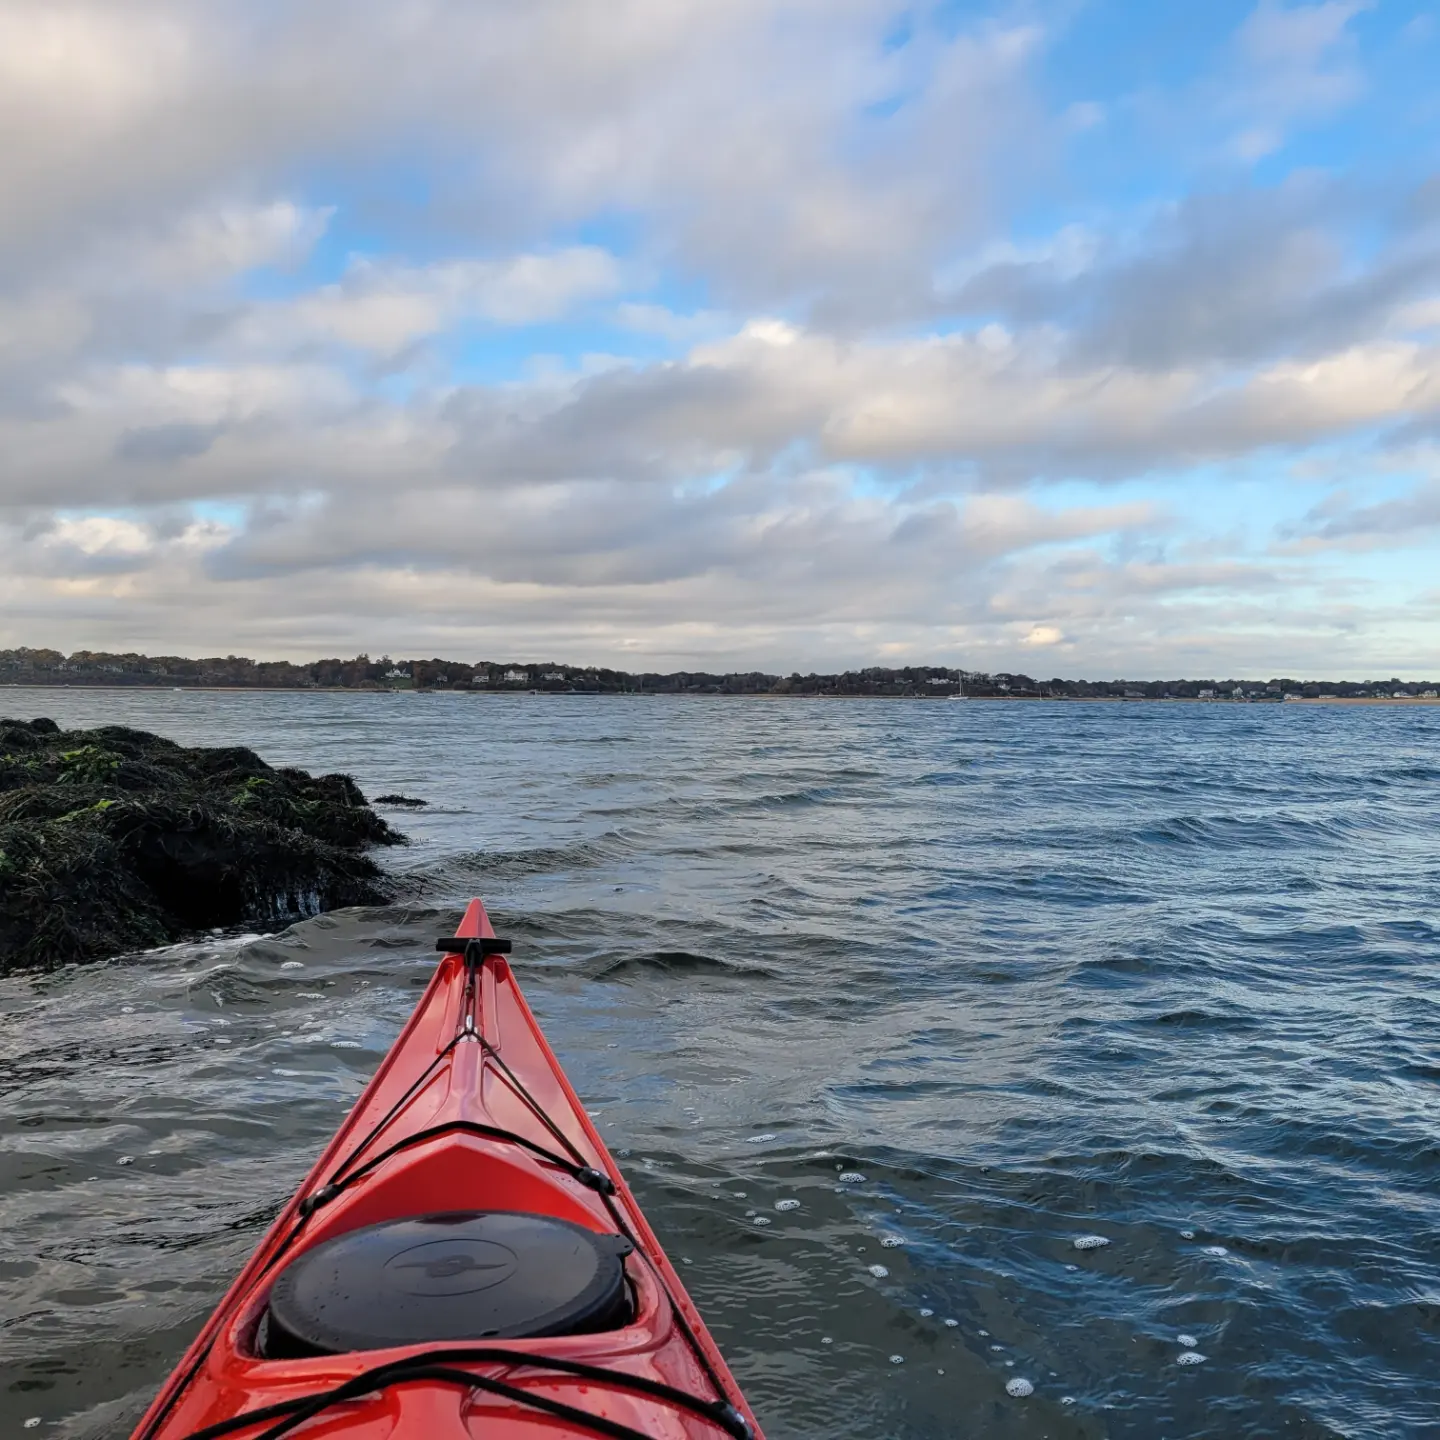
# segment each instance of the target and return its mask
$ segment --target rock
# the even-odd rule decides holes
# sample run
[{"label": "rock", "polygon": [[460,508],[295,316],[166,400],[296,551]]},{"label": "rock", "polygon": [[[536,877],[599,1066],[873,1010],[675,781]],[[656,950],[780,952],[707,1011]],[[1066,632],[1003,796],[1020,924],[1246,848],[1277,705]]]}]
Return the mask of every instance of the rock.
[{"label": "rock", "polygon": [[197,930],[243,923],[269,925],[342,905],[385,903],[393,888],[366,850],[405,841],[373,811],[351,777],[272,768],[248,748],[185,748],[161,737],[118,726],[63,733],[51,719],[26,722],[0,719],[0,973],[19,968],[49,968],[168,943]]},{"label": "rock", "polygon": [[372,803],[394,806],[417,808],[426,808],[429,802],[420,798],[411,797],[396,793],[375,796]]}]

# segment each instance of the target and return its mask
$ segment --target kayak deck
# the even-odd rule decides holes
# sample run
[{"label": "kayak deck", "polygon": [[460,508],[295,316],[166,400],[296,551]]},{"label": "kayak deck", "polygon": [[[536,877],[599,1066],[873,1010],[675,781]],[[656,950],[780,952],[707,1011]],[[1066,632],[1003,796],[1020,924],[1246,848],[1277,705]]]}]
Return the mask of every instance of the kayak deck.
[{"label": "kayak deck", "polygon": [[[556,1435],[648,1436],[653,1440],[759,1439],[758,1427],[713,1341],[522,998],[481,901],[475,900],[405,1028],[331,1144],[265,1237],[137,1428],[134,1440],[301,1435],[555,1440]],[[552,1219],[616,1241],[629,1298],[616,1327],[519,1339],[481,1335],[327,1353],[274,1356],[266,1347],[275,1282],[300,1258],[361,1229],[438,1212],[499,1212]],[[442,1291],[464,1286],[443,1278],[474,1263],[451,1256],[436,1269]]]}]

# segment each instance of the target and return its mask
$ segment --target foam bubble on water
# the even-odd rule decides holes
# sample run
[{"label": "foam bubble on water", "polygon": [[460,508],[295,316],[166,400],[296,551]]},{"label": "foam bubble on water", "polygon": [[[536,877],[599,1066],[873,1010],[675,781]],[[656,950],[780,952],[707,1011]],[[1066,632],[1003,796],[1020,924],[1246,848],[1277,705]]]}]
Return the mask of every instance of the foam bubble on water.
[{"label": "foam bubble on water", "polygon": [[993,1344],[989,1347],[992,1352],[1002,1352],[1004,1347],[1000,1344]]},{"label": "foam bubble on water", "polygon": [[301,998],[318,1000],[322,1000],[325,998],[322,992],[312,991],[296,992],[296,998]]},{"label": "foam bubble on water", "polygon": [[833,1345],[833,1338],[829,1336],[822,1336],[820,1343],[823,1345]]},{"label": "foam bubble on water", "polygon": [[890,1272],[886,1266],[879,1264],[873,1264],[867,1267],[869,1273],[877,1279],[887,1278]]},{"label": "foam bubble on water", "polygon": [[1192,1240],[1196,1238],[1196,1231],[1189,1229],[1184,1229],[1179,1232],[1181,1237],[1187,1240]]},{"label": "foam bubble on water", "polygon": [[893,1354],[888,1357],[890,1365],[899,1365],[904,1363],[904,1359],[903,1355]]},{"label": "foam bubble on water", "polygon": [[118,1157],[117,1164],[121,1166],[128,1166],[134,1164],[134,1157],[126,1155]]},{"label": "foam bubble on water", "polygon": [[777,1212],[788,1212],[798,1209],[800,1205],[800,1200],[791,1198],[776,1200],[774,1207]]},{"label": "foam bubble on water", "polygon": [[1079,1267],[1072,1263],[1067,1263],[1064,1268],[1068,1272],[1073,1272],[1077,1271]]},{"label": "foam bubble on water", "polygon": [[867,1178],[864,1174],[856,1171],[842,1171],[838,1177],[842,1184],[853,1184],[864,1183]]},{"label": "foam bubble on water", "polygon": [[1229,1252],[1225,1246],[1217,1245],[1213,1245],[1204,1247],[1202,1253],[1215,1257],[1223,1257],[1227,1256]]},{"label": "foam bubble on water", "polygon": [[775,1132],[766,1132],[746,1137],[745,1143],[750,1144],[756,1144],[771,1141],[777,1138]]},{"label": "foam bubble on water", "polygon": [[959,1324],[959,1320],[952,1318],[946,1318],[943,1323],[947,1328],[957,1328]]},{"label": "foam bubble on water", "polygon": [[1086,1251],[1106,1247],[1111,1243],[1107,1237],[1093,1234],[1088,1234],[1077,1237],[1073,1240],[1073,1247],[1077,1250]]},{"label": "foam bubble on water", "polygon": [[352,1040],[338,1039],[331,1042],[332,1048],[344,1048],[348,1049],[353,1048],[363,1048],[361,1042]]},{"label": "foam bubble on water", "polygon": [[129,1014],[134,1013],[135,1007],[133,1006],[121,1006],[121,1014]]},{"label": "foam bubble on water", "polygon": [[921,1308],[918,1313],[923,1318],[928,1318],[934,1315],[933,1309],[929,1308]]},{"label": "foam bubble on water", "polygon": [[1060,1402],[1061,1406],[1068,1406],[1076,1403],[1075,1397],[1071,1396],[1062,1396]]},{"label": "foam bubble on water", "polygon": [[1176,1337],[1178,1345],[1188,1349],[1194,1349],[1198,1344],[1198,1339],[1192,1335],[1188,1334],[1181,1334]]},{"label": "foam bubble on water", "polygon": [[1031,1396],[1034,1392],[1033,1384],[1028,1380],[1022,1377],[1014,1377],[1006,1383],[1006,1393],[1013,1398],[1025,1398]]},{"label": "foam bubble on water", "polygon": [[897,1248],[901,1246],[905,1243],[902,1237],[892,1234],[882,1235],[879,1242],[882,1248]]},{"label": "foam bubble on water", "polygon": [[1208,1358],[1197,1350],[1190,1349],[1182,1352],[1176,1359],[1176,1364],[1189,1366],[1204,1363]]},{"label": "foam bubble on water", "polygon": [[937,1375],[942,1376],[945,1374],[945,1370],[942,1368],[937,1368],[936,1373]]},{"label": "foam bubble on water", "polygon": [[28,1417],[23,1423],[25,1429],[37,1428],[42,1422],[42,1417],[38,1416]]},{"label": "foam bubble on water", "polygon": [[731,1192],[734,1198],[748,1198],[747,1192],[741,1192],[737,1191],[735,1192]]},{"label": "foam bubble on water", "polygon": [[990,1334],[989,1330],[981,1329],[977,1332],[980,1337],[988,1338]]},{"label": "foam bubble on water", "polygon": [[761,1215],[754,1215],[752,1223],[758,1226],[769,1226],[772,1222],[769,1217]]},{"label": "foam bubble on water", "polygon": [[288,960],[281,963],[279,968],[283,970],[289,970],[305,968],[304,963],[297,960]]}]

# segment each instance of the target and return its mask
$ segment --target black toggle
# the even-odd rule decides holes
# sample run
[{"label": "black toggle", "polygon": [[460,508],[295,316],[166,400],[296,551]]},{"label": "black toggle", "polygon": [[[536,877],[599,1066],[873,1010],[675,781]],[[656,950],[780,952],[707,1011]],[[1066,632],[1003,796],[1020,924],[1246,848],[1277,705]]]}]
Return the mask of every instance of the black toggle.
[{"label": "black toggle", "polygon": [[750,1440],[754,1433],[748,1421],[738,1408],[732,1404],[725,1402],[716,1406],[716,1414],[721,1417],[720,1424],[733,1435]]},{"label": "black toggle", "polygon": [[309,1218],[317,1209],[333,1200],[340,1192],[340,1187],[334,1184],[325,1184],[302,1200],[298,1208],[300,1215],[305,1218]]},{"label": "black toggle", "polygon": [[603,1195],[612,1196],[616,1193],[615,1183],[607,1174],[593,1167],[586,1166],[578,1168],[575,1172],[574,1178],[587,1187]]},{"label": "black toggle", "polygon": [[478,947],[480,956],[511,953],[512,944],[511,940],[494,937],[478,938],[477,937],[441,937],[436,941],[435,949],[442,952],[458,954],[469,954],[471,946]]}]

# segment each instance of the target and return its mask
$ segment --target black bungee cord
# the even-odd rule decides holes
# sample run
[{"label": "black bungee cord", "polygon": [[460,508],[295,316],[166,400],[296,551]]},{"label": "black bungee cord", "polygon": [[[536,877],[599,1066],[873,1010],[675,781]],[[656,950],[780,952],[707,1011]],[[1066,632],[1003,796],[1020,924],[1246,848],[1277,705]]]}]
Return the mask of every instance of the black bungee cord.
[{"label": "black bungee cord", "polygon": [[[215,1440],[272,1420],[277,1422],[252,1440],[276,1440],[330,1407],[367,1396],[388,1385],[430,1380],[494,1394],[618,1440],[653,1440],[634,1428],[487,1376],[445,1365],[444,1360],[510,1364],[555,1372],[639,1393],[691,1412],[722,1429],[735,1440],[753,1440],[753,1428],[730,1396],[664,1277],[615,1202],[616,1186],[611,1177],[589,1164],[583,1153],[544,1110],[475,1023],[479,970],[488,955],[509,953],[510,941],[456,937],[438,940],[436,949],[465,956],[466,984],[462,999],[463,1020],[455,1035],[333,1172],[331,1179],[302,1199],[297,1207],[299,1218],[268,1258],[258,1275],[264,1276],[291,1246],[315,1211],[398,1152],[444,1133],[461,1132],[520,1145],[596,1192],[619,1233],[645,1262],[669,1303],[674,1320],[719,1398],[710,1402],[680,1389],[609,1368],[496,1347],[450,1347],[427,1351],[366,1371],[329,1390],[245,1412],[187,1435],[183,1440]],[[569,1155],[569,1160],[511,1131],[470,1122],[451,1122],[414,1133],[356,1167],[355,1162],[419,1093],[445,1058],[465,1039],[475,1039],[517,1095]],[[213,1346],[213,1337],[139,1440],[150,1440],[193,1380]]]}]

